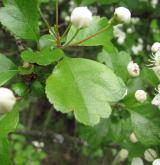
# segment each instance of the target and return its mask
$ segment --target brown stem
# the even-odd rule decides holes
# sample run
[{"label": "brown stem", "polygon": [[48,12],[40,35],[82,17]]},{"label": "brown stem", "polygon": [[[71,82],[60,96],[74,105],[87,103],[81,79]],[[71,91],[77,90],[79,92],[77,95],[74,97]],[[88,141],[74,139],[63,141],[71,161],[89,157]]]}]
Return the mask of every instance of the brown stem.
[{"label": "brown stem", "polygon": [[57,45],[60,46],[61,46],[61,42],[60,41],[61,39],[59,31],[59,21],[58,23],[59,17],[58,19],[59,13],[59,8],[58,3],[59,5],[58,0],[56,0],[56,27],[55,25],[57,39]]},{"label": "brown stem", "polygon": [[107,26],[96,33],[87,37],[86,38],[82,40],[69,45],[65,45],[58,47],[60,48],[64,48],[77,46],[83,43],[88,40],[93,38],[98,35],[106,31],[112,24],[108,24],[108,26]]}]

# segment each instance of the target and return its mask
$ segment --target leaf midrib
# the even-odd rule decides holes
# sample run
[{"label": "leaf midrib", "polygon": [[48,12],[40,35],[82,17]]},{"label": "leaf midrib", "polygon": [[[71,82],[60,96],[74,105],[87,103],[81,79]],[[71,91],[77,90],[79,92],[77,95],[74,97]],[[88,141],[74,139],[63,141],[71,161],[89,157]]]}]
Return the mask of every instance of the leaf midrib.
[{"label": "leaf midrib", "polygon": [[92,123],[90,118],[89,117],[90,115],[88,111],[88,107],[86,105],[85,99],[84,99],[81,91],[78,84],[76,77],[74,76],[74,72],[72,70],[68,61],[68,59],[65,60],[67,65],[69,69],[74,82],[75,82],[74,85],[75,83],[75,87],[76,87],[80,97],[82,100],[84,106],[87,112],[88,116],[89,122]]}]

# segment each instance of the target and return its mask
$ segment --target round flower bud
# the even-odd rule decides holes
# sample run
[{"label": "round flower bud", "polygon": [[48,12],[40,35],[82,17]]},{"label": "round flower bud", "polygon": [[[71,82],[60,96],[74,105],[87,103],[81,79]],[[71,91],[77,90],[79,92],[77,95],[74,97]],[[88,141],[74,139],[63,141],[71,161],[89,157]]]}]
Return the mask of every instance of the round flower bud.
[{"label": "round flower bud", "polygon": [[136,136],[134,132],[132,132],[129,137],[131,142],[133,143],[137,143],[138,141]]},{"label": "round flower bud", "polygon": [[127,157],[128,159],[128,150],[124,149],[121,149],[119,153],[119,157],[120,161],[124,161]]},{"label": "round flower bud", "polygon": [[129,23],[131,19],[131,13],[127,8],[123,7],[119,7],[115,9],[114,15],[115,15],[117,20],[121,23]]},{"label": "round flower bud", "polygon": [[160,165],[160,159],[157,159],[153,161],[152,165]]},{"label": "round flower bud", "polygon": [[146,161],[150,162],[154,161],[157,157],[157,154],[155,150],[150,148],[148,149],[144,152],[144,157]]},{"label": "round flower bud", "polygon": [[132,165],[144,165],[143,161],[140,157],[136,157],[132,159],[131,164]]},{"label": "round flower bud", "polygon": [[140,75],[140,69],[138,64],[133,62],[132,60],[128,65],[127,68],[128,72],[132,77],[136,77]]},{"label": "round flower bud", "polygon": [[4,113],[9,112],[13,109],[13,107],[16,102],[16,98],[11,90],[6,88],[1,87],[0,90],[0,113]]},{"label": "round flower bud", "polygon": [[143,90],[138,90],[135,92],[135,96],[136,100],[142,103],[146,101],[147,97],[147,93]]},{"label": "round flower bud", "polygon": [[153,53],[159,52],[157,51],[160,50],[160,43],[158,42],[156,42],[152,45],[151,50]]},{"label": "round flower bud", "polygon": [[78,28],[83,28],[87,27],[91,24],[92,20],[92,14],[90,10],[86,7],[78,7],[74,9],[71,14],[71,22]]},{"label": "round flower bud", "polygon": [[160,106],[160,94],[158,94],[153,98],[152,103],[152,105],[154,105],[158,107]]}]

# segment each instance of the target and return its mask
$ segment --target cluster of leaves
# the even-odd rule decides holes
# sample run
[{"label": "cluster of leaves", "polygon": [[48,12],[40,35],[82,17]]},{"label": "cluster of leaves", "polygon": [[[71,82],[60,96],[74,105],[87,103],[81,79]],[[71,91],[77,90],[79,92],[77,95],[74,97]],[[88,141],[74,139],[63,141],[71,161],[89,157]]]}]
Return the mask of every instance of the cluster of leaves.
[{"label": "cluster of leaves", "polygon": [[[105,148],[109,144],[117,144],[121,147],[126,148],[129,152],[129,160],[138,156],[143,156],[145,149],[152,146],[159,151],[160,137],[160,119],[159,121],[160,112],[150,104],[150,97],[148,97],[148,101],[143,104],[137,103],[134,97],[134,92],[138,89],[145,89],[153,96],[152,87],[157,86],[158,80],[152,71],[142,64],[141,76],[137,78],[133,79],[128,75],[127,69],[127,65],[131,60],[131,47],[138,37],[138,35],[128,34],[126,43],[122,46],[117,45],[113,38],[113,27],[111,26],[104,32],[88,40],[82,40],[94,34],[109,25],[107,17],[96,17],[95,15],[91,26],[83,29],[78,33],[70,45],[77,43],[81,50],[84,48],[97,50],[97,47],[101,49],[94,61],[90,59],[90,54],[84,51],[83,58],[71,58],[73,52],[68,51],[69,46],[63,49],[63,46],[57,46],[57,40],[52,32],[53,28],[51,26],[50,33],[44,35],[40,35],[39,18],[40,4],[50,2],[46,0],[3,0],[4,7],[0,8],[0,21],[3,27],[9,31],[14,36],[23,40],[27,43],[25,49],[19,53],[21,58],[15,61],[16,65],[8,58],[4,55],[0,54],[0,87],[6,84],[10,86],[10,82],[14,81],[12,88],[17,95],[25,99],[28,95],[33,94],[37,96],[44,96],[46,94],[48,99],[54,106],[56,110],[65,113],[73,112],[76,120],[88,126],[77,124],[77,131],[80,135],[82,139],[86,140],[88,144],[98,151]],[[10,160],[8,157],[9,153],[7,137],[9,133],[14,131],[18,122],[18,109],[21,109],[21,104],[18,104],[12,112],[5,115],[0,118],[0,163],[7,165],[11,164]],[[81,4],[86,5],[98,3],[107,7],[114,3],[118,3],[118,0],[111,0],[107,1],[103,0],[76,0],[77,4]],[[76,31],[75,27],[71,26],[66,36],[62,37],[61,44],[69,43]],[[128,5],[131,9],[135,9],[138,1],[131,2],[123,0],[118,4],[123,5]],[[131,132],[135,132],[139,142],[133,145],[129,140],[129,136]],[[145,56],[139,56],[134,59],[140,63],[148,60]],[[150,25],[154,29],[158,29],[158,25],[157,20],[153,20]],[[157,38],[157,34],[153,34],[153,38],[149,38],[150,42]],[[85,154],[90,154],[90,148],[87,148],[87,151],[82,149]],[[144,24],[140,22],[137,26],[141,30]],[[137,9],[143,8],[146,4],[142,3]],[[124,99],[127,88],[128,90],[128,96]],[[141,35],[145,36],[146,32],[144,30]],[[151,8],[147,10],[151,13]],[[144,55],[146,52],[140,52]]]}]

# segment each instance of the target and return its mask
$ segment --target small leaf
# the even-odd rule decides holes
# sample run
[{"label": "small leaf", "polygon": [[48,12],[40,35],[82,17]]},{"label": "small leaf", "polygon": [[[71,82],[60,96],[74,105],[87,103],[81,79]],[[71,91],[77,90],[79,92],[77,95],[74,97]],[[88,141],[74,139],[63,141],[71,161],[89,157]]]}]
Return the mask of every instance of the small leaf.
[{"label": "small leaf", "polygon": [[21,39],[38,40],[39,36],[38,16],[38,0],[12,0],[8,0],[4,2],[5,6],[6,7],[1,8],[0,11],[0,21],[2,24],[4,26],[14,34],[18,37],[23,38]]},{"label": "small leaf", "polygon": [[87,125],[94,125],[98,123],[101,118],[107,118],[111,115],[111,110],[110,106],[108,102],[115,102],[123,98],[124,94],[126,90],[125,86],[121,79],[118,77],[108,68],[106,66],[91,60],[83,59],[79,58],[75,59],[66,58],[60,62],[57,66],[53,73],[48,79],[46,84],[46,92],[47,96],[51,103],[53,103],[56,109],[64,113],[71,112],[69,111],[74,111],[75,116],[77,120]]},{"label": "small leaf", "polygon": [[[90,26],[87,28],[82,29],[75,38],[72,42],[73,43],[80,41],[96,33],[102,29],[106,27],[107,27],[108,23],[108,20],[106,18],[94,17],[92,22]],[[112,27],[109,28],[104,32],[94,37],[93,38],[86,41],[79,45],[84,46],[95,46],[104,45],[109,41],[111,40],[113,36],[112,33]],[[67,37],[67,41],[66,42],[70,41],[70,40],[76,32],[77,31],[76,27],[72,26],[69,32]]]},{"label": "small leaf", "polygon": [[63,57],[64,57],[64,54],[62,50],[60,49],[55,49],[53,50],[49,48],[45,48],[40,51],[34,52],[30,49],[23,52],[22,52],[21,56],[24,61],[30,63],[36,63],[36,64],[45,66],[53,63],[58,61],[59,60]]},{"label": "small leaf", "polygon": [[16,65],[6,57],[4,55],[0,54],[0,86],[4,85],[4,84],[17,74],[18,71]]},{"label": "small leaf", "polygon": [[44,35],[40,38],[39,43],[41,49],[45,48],[46,47],[54,47],[55,45],[55,40],[52,35],[48,34]]},{"label": "small leaf", "polygon": [[12,89],[16,95],[20,96],[20,97],[24,96],[27,90],[27,87],[25,83],[20,82],[12,85]]},{"label": "small leaf", "polygon": [[31,66],[27,68],[23,67],[24,66],[19,66],[18,68],[19,74],[24,75],[28,75],[33,73],[34,71],[34,65]]}]

